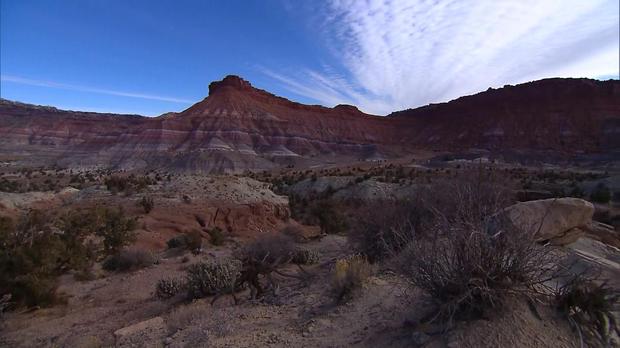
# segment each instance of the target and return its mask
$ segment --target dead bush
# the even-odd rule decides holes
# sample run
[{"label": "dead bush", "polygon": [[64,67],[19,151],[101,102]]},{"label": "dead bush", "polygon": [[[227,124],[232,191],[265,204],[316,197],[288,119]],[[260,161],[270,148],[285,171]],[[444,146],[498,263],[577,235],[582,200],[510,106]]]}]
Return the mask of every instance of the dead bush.
[{"label": "dead bush", "polygon": [[562,286],[557,289],[555,295],[555,301],[558,308],[568,319],[571,324],[578,332],[583,346],[584,341],[593,346],[611,346],[610,339],[615,329],[618,334],[620,334],[616,320],[613,313],[620,299],[620,295],[612,289],[604,282],[597,282],[594,277],[587,276],[584,274],[579,274],[570,279]]},{"label": "dead bush", "polygon": [[242,271],[239,283],[240,285],[248,283],[252,292],[251,296],[254,298],[263,296],[264,288],[260,283],[259,276],[264,276],[269,281],[271,286],[275,289],[276,285],[271,275],[275,272],[281,275],[286,275],[276,270],[278,267],[292,261],[295,253],[294,243],[290,237],[280,234],[275,234],[268,236],[264,236],[245,246],[236,256],[242,262]]},{"label": "dead bush", "polygon": [[236,288],[237,282],[241,275],[241,270],[242,266],[240,261],[235,259],[228,259],[217,262],[213,261],[209,262],[203,262],[190,265],[187,270],[186,277],[186,281],[188,293],[188,297],[192,299],[215,295],[219,295],[229,293],[234,293]]},{"label": "dead bush", "polygon": [[[510,187],[494,176],[493,172],[480,167],[477,172],[473,172],[452,182],[443,182],[427,187],[427,192],[423,196],[423,202],[428,203],[432,218],[423,234],[417,236],[404,250],[399,258],[400,269],[417,286],[429,293],[439,306],[436,318],[443,318],[450,328],[454,319],[478,318],[493,310],[502,308],[505,300],[510,296],[519,294],[534,295],[539,293],[543,283],[556,275],[558,264],[551,256],[548,248],[535,243],[534,235],[536,231],[522,230],[499,218],[497,214],[513,200],[504,196]],[[445,197],[448,191],[452,202]]]},{"label": "dead bush", "polygon": [[422,239],[411,244],[401,255],[401,268],[413,283],[427,292],[436,300],[439,306],[438,316],[448,320],[448,328],[454,319],[469,318],[479,318],[492,309],[500,309],[508,296],[518,294],[537,294],[543,282],[550,279],[556,271],[557,263],[550,257],[548,249],[535,243],[533,233],[516,230],[507,224],[475,222],[457,224],[444,221],[438,228],[435,239]]},{"label": "dead bush", "polygon": [[367,261],[365,257],[358,255],[337,260],[335,264],[331,282],[332,291],[337,302],[342,303],[351,299],[355,293],[357,291],[361,288],[364,282],[372,273],[372,267]]},{"label": "dead bush", "polygon": [[426,219],[435,220],[438,215],[447,220],[458,223],[468,223],[472,221],[481,221],[496,214],[506,207],[516,203],[515,184],[508,178],[500,172],[490,167],[481,166],[475,169],[465,170],[453,177],[436,179],[430,184],[421,186],[416,193],[419,197],[419,205],[428,210],[428,214],[424,214]]},{"label": "dead bush", "polygon": [[377,262],[396,255],[414,239],[414,231],[419,230],[418,226],[422,224],[422,215],[428,212],[422,212],[418,205],[409,201],[379,201],[367,205],[356,211],[353,227],[350,231],[348,237],[354,249],[366,256],[370,262]]},{"label": "dead bush", "polygon": [[123,272],[130,271],[150,266],[156,261],[150,252],[139,250],[132,250],[122,250],[119,252],[106,258],[102,265],[103,269],[110,271]]},{"label": "dead bush", "polygon": [[204,317],[207,312],[209,312],[205,305],[200,304],[196,303],[185,305],[174,309],[166,318],[166,325],[170,333],[174,333],[181,329],[184,329],[188,327],[195,321],[200,319]]}]

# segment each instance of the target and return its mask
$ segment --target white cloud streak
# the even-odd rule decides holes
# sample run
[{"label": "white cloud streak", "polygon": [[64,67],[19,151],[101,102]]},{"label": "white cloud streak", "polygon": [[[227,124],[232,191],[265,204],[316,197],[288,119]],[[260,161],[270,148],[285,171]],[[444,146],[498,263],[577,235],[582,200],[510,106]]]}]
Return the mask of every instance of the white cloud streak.
[{"label": "white cloud streak", "polygon": [[324,20],[319,26],[331,52],[342,69],[342,73],[335,73],[334,68],[326,67],[316,70],[301,69],[291,74],[276,74],[266,68],[262,70],[293,92],[329,105],[348,103],[358,105],[364,111],[381,114],[434,102],[445,101],[493,87],[524,82],[547,77],[578,77],[617,76],[620,69],[619,5],[617,0],[471,0],[408,0],[332,0],[327,8],[322,10]]},{"label": "white cloud streak", "polygon": [[74,85],[54,82],[52,81],[46,81],[29,79],[10,75],[0,75],[0,80],[3,81],[26,85],[51,88],[93,93],[110,95],[133,98],[162,101],[181,104],[192,104],[193,101],[186,99],[137,93],[117,91],[92,87]]}]

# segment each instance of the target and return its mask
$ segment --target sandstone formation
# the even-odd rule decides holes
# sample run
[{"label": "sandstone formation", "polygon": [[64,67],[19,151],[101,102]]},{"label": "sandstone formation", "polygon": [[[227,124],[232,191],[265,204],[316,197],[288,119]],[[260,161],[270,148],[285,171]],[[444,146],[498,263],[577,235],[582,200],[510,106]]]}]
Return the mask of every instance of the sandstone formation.
[{"label": "sandstone formation", "polygon": [[156,118],[68,111],[0,100],[0,160],[39,165],[80,166],[101,166],[115,168],[167,168],[177,170],[205,172],[236,172],[248,169],[267,169],[289,165],[305,166],[354,160],[372,160],[401,157],[422,150],[463,153],[484,150],[507,156],[548,159],[598,158],[606,160],[617,159],[620,148],[620,82],[582,79],[548,79],[484,92],[452,101],[394,113],[385,117],[365,114],[353,106],[341,105],[331,108],[296,103],[251,86],[248,82],[236,76],[228,76],[221,81],[210,83],[208,97],[180,113],[168,113]]},{"label": "sandstone formation", "polygon": [[594,207],[591,203],[581,199],[575,198],[556,198],[550,199],[522,202],[513,205],[505,209],[504,213],[511,223],[526,233],[533,233],[537,241],[550,241],[554,244],[561,245],[569,244],[575,241],[585,234],[592,224],[592,217],[594,213]]}]

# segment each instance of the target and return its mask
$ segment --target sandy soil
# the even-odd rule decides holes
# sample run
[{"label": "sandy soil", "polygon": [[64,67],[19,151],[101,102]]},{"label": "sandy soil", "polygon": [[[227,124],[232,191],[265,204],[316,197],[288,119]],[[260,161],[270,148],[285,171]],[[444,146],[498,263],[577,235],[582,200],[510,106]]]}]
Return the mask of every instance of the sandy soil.
[{"label": "sandy soil", "polygon": [[[153,290],[158,279],[167,276],[180,276],[185,266],[200,259],[225,257],[230,251],[225,247],[210,249],[200,256],[187,255],[191,261],[183,264],[181,255],[159,254],[159,264],[133,273],[110,274],[100,271],[101,279],[79,283],[70,276],[65,276],[60,290],[67,295],[67,305],[24,313],[11,313],[7,315],[0,338],[0,346],[13,347],[54,347],[133,346],[127,343],[119,343],[114,331],[155,318],[162,318],[163,326],[147,334],[141,333],[136,346],[147,347],[255,347],[259,346],[282,347],[346,347],[350,346],[373,347],[407,347],[416,346],[441,347],[576,347],[577,340],[565,321],[549,308],[538,307],[539,320],[523,302],[511,303],[514,309],[486,320],[460,324],[457,329],[446,334],[413,325],[433,309],[427,297],[398,276],[388,270],[380,270],[368,280],[363,289],[346,305],[335,304],[329,285],[334,260],[347,254],[349,249],[345,238],[340,236],[328,236],[318,241],[305,243],[304,247],[321,251],[321,258],[318,264],[307,268],[314,276],[308,283],[291,278],[278,277],[279,289],[277,296],[266,296],[262,301],[251,301],[247,292],[237,295],[242,300],[235,306],[231,297],[220,298],[212,307],[209,299],[186,303],[153,299]],[[281,270],[292,275],[298,270],[292,265]]]}]

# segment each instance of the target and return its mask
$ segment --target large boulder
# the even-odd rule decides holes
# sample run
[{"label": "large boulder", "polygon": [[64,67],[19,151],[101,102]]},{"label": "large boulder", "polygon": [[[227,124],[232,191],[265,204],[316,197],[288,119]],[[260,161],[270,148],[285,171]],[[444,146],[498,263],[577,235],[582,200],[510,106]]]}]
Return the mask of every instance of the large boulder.
[{"label": "large boulder", "polygon": [[556,198],[549,199],[521,202],[506,208],[503,215],[508,218],[511,223],[518,228],[527,232],[535,233],[535,237],[537,241],[549,241],[564,245],[573,242],[583,235],[588,230],[592,223],[592,217],[594,213],[594,208],[593,204],[582,199],[574,198]]}]

